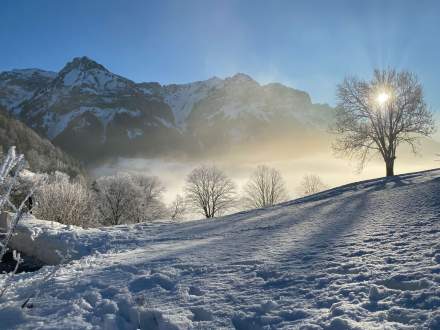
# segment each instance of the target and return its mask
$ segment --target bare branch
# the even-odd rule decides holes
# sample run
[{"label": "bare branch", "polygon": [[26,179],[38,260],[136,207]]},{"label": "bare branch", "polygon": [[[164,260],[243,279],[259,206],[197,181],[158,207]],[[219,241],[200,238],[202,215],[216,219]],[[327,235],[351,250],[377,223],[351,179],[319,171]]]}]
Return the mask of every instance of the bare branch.
[{"label": "bare branch", "polygon": [[[393,175],[394,162],[396,158],[396,151],[399,144],[405,143],[410,145],[414,154],[417,150],[417,142],[420,136],[430,136],[434,131],[434,121],[432,115],[424,101],[422,88],[415,75],[406,71],[400,72],[393,70],[376,70],[371,81],[367,82],[353,77],[347,78],[338,87],[338,106],[336,114],[336,122],[330,130],[338,135],[336,142],[333,147],[336,153],[353,158],[359,158],[359,168],[363,167],[370,154],[379,153],[384,160],[388,175]],[[378,100],[378,94],[387,96],[383,101]]]}]

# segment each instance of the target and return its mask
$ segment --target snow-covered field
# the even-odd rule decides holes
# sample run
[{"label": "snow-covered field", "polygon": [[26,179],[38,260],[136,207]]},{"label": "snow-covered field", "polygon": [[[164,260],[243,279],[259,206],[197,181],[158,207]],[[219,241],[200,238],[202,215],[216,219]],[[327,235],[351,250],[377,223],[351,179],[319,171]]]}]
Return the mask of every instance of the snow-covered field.
[{"label": "snow-covered field", "polygon": [[[218,219],[188,222],[180,224],[155,223],[87,230],[28,220],[20,230],[23,236],[27,229],[35,238],[33,250],[46,245],[71,248],[71,261],[60,266],[46,266],[34,273],[23,273],[16,276],[17,281],[0,301],[0,328],[9,329],[255,329],[440,329],[440,170],[403,175],[390,179],[380,179],[349,185],[275,207],[245,212]],[[36,289],[40,289],[40,295],[31,299],[24,310],[19,307]],[[55,269],[56,275],[44,283],[40,280]]]}]

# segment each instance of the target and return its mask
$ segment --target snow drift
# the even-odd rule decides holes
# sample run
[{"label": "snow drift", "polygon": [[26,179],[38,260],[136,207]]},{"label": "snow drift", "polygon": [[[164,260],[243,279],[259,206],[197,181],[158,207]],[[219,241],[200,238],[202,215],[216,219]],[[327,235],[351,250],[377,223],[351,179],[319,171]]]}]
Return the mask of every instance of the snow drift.
[{"label": "snow drift", "polygon": [[[70,261],[59,268],[54,278],[41,284],[42,280],[55,266],[46,266],[34,273],[20,273],[14,286],[0,302],[0,328],[15,329],[103,329],[280,329],[440,329],[440,169],[351,184],[270,208],[240,213],[222,218],[177,224],[154,223],[87,230],[59,225],[55,226],[34,220],[22,224],[38,243],[32,250],[56,248],[70,252]],[[42,294],[31,302],[31,308],[20,309],[20,305],[39,284]]]}]

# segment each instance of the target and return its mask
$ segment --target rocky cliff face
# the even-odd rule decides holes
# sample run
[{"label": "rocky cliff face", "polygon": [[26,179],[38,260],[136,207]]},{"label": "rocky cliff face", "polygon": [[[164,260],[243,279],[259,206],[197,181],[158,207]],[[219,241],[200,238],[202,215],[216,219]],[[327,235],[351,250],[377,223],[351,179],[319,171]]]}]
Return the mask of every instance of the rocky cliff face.
[{"label": "rocky cliff face", "polygon": [[279,84],[261,85],[245,74],[238,74],[226,79],[215,78],[187,84],[161,85],[157,83],[137,83],[112,73],[104,67],[86,57],[72,59],[59,73],[36,70],[16,70],[0,74],[0,103],[12,114],[66,150],[83,160],[89,160],[117,156],[180,154],[201,154],[214,150],[227,150],[233,146],[280,138],[305,136],[323,132],[332,118],[332,110],[329,106],[312,104],[308,94]]}]

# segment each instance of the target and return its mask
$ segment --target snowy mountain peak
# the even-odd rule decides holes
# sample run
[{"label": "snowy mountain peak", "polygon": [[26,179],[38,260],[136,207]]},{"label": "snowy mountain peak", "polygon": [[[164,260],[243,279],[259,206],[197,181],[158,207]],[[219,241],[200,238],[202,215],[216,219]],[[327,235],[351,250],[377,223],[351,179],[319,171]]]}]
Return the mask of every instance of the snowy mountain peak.
[{"label": "snowy mountain peak", "polygon": [[224,83],[224,80],[216,76],[214,76],[205,81],[206,84],[212,86],[216,86]]},{"label": "snowy mountain peak", "polygon": [[95,93],[98,91],[112,91],[122,89],[127,87],[127,84],[133,84],[132,82],[126,79],[112,73],[102,65],[92,60],[85,56],[75,58],[64,67],[59,73],[55,83],[59,87],[69,87],[67,88],[82,87],[81,91],[87,93]]},{"label": "snowy mountain peak", "polygon": [[259,85],[253,78],[246,74],[242,73],[238,73],[230,77],[225,79],[227,82],[231,82],[240,84],[245,83],[251,83],[257,85]]},{"label": "snowy mountain peak", "polygon": [[65,71],[70,71],[74,69],[77,69],[81,71],[85,71],[93,69],[96,69],[109,72],[104,66],[96,62],[85,56],[81,57],[78,57],[74,58],[71,62],[67,63],[65,67],[60,71],[60,74],[64,72]]}]

